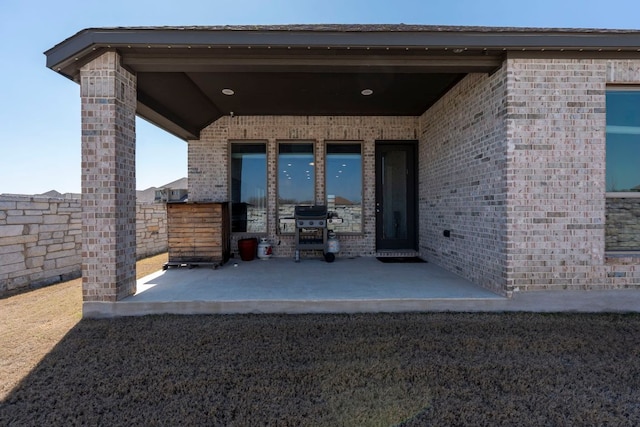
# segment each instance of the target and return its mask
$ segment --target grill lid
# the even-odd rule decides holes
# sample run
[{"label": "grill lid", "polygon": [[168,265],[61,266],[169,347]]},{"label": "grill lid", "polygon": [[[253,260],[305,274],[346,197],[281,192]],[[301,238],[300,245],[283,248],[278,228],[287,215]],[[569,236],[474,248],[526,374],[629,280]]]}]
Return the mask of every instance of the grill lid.
[{"label": "grill lid", "polygon": [[318,205],[308,206],[298,205],[300,206],[295,206],[295,218],[304,219],[308,219],[312,218],[317,219],[326,219],[327,215],[327,206]]}]

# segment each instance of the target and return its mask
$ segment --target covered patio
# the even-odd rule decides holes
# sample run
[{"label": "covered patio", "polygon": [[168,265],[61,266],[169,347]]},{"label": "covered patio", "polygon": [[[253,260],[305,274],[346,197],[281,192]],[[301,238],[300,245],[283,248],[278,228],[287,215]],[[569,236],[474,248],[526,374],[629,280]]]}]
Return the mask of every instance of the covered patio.
[{"label": "covered patio", "polygon": [[571,291],[551,291],[517,294],[511,298],[500,296],[432,263],[383,263],[373,257],[338,258],[334,263],[327,263],[319,259],[306,259],[298,264],[287,258],[276,258],[246,262],[232,259],[220,268],[172,268],[152,274],[138,281],[136,294],[115,302],[84,302],[83,317],[96,318],[158,314],[184,314],[280,313],[289,314],[316,313],[406,312],[432,311],[481,312],[522,311],[543,312],[577,311],[581,312],[636,311],[640,308],[640,294],[635,290]]},{"label": "covered patio", "polygon": [[[85,316],[169,313],[410,311],[427,310],[638,311],[639,273],[636,252],[618,254],[607,252],[607,99],[608,87],[639,84],[638,31],[410,26],[329,26],[88,28],[46,51],[48,67],[80,84],[82,127],[83,295]],[[218,270],[172,270],[135,282],[135,118],[137,114],[188,143],[189,203],[231,203],[231,226],[214,233],[233,248],[243,238],[267,238],[277,249],[274,260],[261,264],[228,264]],[[333,266],[311,261],[295,265],[291,260],[298,244],[294,231],[282,225],[297,205],[326,205],[349,225],[337,231],[342,246],[340,262]],[[430,263],[385,265],[373,258],[386,250],[411,251]],[[239,208],[251,204],[251,212]]]},{"label": "covered patio", "polygon": [[[83,168],[83,297],[90,310],[92,303],[145,300],[144,284],[135,283],[131,208],[135,195],[135,114],[188,142],[189,155],[189,203],[232,202],[232,207],[247,201],[263,207],[256,215],[262,227],[238,228],[226,240],[233,248],[242,237],[266,237],[278,245],[277,256],[285,258],[271,263],[288,262],[295,249],[294,232],[279,225],[293,204],[329,205],[336,200],[351,222],[340,231],[344,254],[353,257],[368,257],[389,249],[409,251],[427,259],[429,248],[418,246],[427,228],[418,207],[420,178],[427,165],[418,165],[426,141],[419,122],[421,115],[469,74],[488,76],[502,68],[505,53],[486,30],[383,25],[379,26],[293,26],[165,28],[88,28],[46,51],[48,67],[81,85]],[[304,269],[285,281],[278,298],[285,300],[376,299],[438,298],[459,293],[458,288],[442,293],[447,281],[424,289],[424,271],[410,277],[407,265],[390,266],[406,288],[383,281],[376,287],[376,269],[357,266],[334,277],[318,273],[324,280],[304,296],[287,287],[315,275]],[[255,188],[232,188],[235,182],[248,180],[235,165],[233,147],[247,145],[264,157],[264,182],[256,201],[240,200],[241,192],[254,193]],[[360,182],[350,195],[338,193],[345,185],[330,189],[328,157],[346,154],[358,156],[352,173]],[[299,158],[302,153],[311,157],[305,160],[311,194],[291,195],[280,191],[281,175],[296,162],[283,160],[287,153]],[[504,295],[500,282],[465,274],[466,279]],[[344,283],[349,280],[350,293],[334,295],[326,292],[325,282]],[[273,286],[279,274],[269,269],[240,280],[247,281],[264,274]],[[189,295],[189,299],[216,300],[216,295]],[[496,272],[499,264],[492,261],[483,264]],[[509,35],[523,42],[521,31]],[[496,297],[489,289],[478,295]],[[160,278],[164,280],[177,273],[170,271]],[[430,185],[439,185],[435,179],[427,178]],[[375,182],[384,175],[390,182]],[[370,270],[370,278],[359,273]]]}]

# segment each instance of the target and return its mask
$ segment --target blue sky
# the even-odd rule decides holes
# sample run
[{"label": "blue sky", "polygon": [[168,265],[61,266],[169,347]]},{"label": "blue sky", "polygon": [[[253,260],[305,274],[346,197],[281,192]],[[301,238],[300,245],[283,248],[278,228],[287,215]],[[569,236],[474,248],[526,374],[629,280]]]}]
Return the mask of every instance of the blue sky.
[{"label": "blue sky", "polygon": [[[0,32],[2,60],[0,73],[0,193],[37,194],[53,189],[63,192],[80,192],[80,109],[79,86],[46,68],[44,51],[87,27],[252,24],[373,23],[443,25],[640,29],[640,2],[636,0],[543,0],[531,1],[509,0],[386,0],[322,0],[318,1],[292,0],[235,0],[229,1],[207,0],[117,0],[103,1],[71,0],[60,2],[45,0],[3,0],[0,12]],[[164,184],[187,175],[187,144],[139,119],[137,125],[137,188],[141,189]]]}]

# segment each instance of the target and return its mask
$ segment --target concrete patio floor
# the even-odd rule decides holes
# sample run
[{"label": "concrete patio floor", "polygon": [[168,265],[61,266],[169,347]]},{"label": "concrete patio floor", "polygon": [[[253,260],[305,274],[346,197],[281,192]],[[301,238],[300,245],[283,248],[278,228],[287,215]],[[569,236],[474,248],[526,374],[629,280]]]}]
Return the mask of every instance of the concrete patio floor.
[{"label": "concrete patio floor", "polygon": [[543,291],[517,293],[511,298],[506,298],[474,284],[432,263],[382,263],[372,256],[351,259],[339,258],[333,263],[327,263],[320,259],[304,259],[298,263],[289,258],[277,258],[245,262],[232,259],[222,267],[173,268],[155,273],[139,280],[137,294],[116,302],[84,302],[83,317],[110,317],[155,314],[304,313],[406,312],[411,311],[534,311],[538,312],[569,311],[597,312],[606,311],[640,311],[640,290],[588,291]]}]

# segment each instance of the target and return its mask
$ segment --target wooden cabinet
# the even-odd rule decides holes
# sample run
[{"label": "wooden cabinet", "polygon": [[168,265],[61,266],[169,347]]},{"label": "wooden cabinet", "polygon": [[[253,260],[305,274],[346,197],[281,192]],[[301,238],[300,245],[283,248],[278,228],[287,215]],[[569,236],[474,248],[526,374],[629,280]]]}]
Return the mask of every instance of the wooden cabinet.
[{"label": "wooden cabinet", "polygon": [[216,265],[223,265],[230,257],[230,225],[229,206],[228,202],[215,203],[211,202],[189,202],[185,203],[167,203],[168,248],[169,264],[200,264],[204,263]]}]

